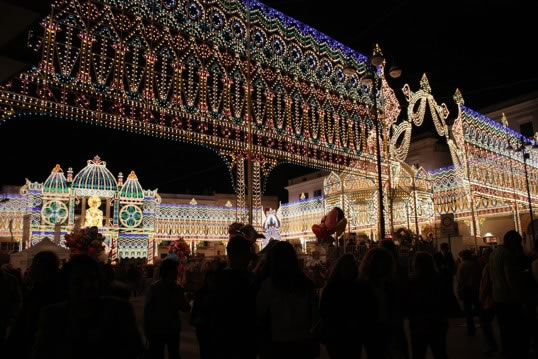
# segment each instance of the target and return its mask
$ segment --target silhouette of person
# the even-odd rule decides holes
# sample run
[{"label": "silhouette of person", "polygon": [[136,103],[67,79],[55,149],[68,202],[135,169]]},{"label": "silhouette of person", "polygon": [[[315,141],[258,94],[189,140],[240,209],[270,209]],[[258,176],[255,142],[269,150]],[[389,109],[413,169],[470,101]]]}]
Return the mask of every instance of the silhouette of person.
[{"label": "silhouette of person", "polygon": [[391,341],[393,343],[392,348],[392,356],[395,358],[409,358],[409,352],[407,340],[404,328],[404,317],[406,314],[407,308],[406,297],[408,282],[408,266],[403,264],[399,255],[398,250],[393,240],[384,239],[380,242],[380,246],[386,250],[392,255],[395,268],[395,279],[391,282],[392,290],[397,299],[397,305],[394,309],[394,316],[392,322],[392,327],[391,334],[393,337]]},{"label": "silhouette of person", "polygon": [[413,359],[425,359],[428,345],[429,346],[435,359],[446,359],[446,338],[448,326],[448,321],[446,315],[446,298],[444,292],[443,283],[436,270],[433,258],[429,253],[423,252],[416,252],[413,262],[413,274],[409,282],[408,302],[409,304],[409,318]]},{"label": "silhouette of person", "polygon": [[492,289],[489,271],[489,264],[488,264],[490,252],[488,252],[486,264],[482,271],[480,286],[480,293],[479,291],[481,309],[480,316],[480,324],[486,340],[487,348],[485,354],[491,354],[498,351],[498,347],[497,342],[493,333],[492,322],[495,316],[494,305],[492,294]]},{"label": "silhouette of person", "polygon": [[308,279],[300,269],[296,251],[289,242],[277,242],[271,250],[269,259],[270,275],[263,282],[256,298],[256,315],[258,328],[263,339],[262,348],[262,358],[312,358],[319,353],[319,347],[314,338],[313,327],[317,324],[319,315],[318,302],[313,283]]},{"label": "silhouette of person", "polygon": [[364,297],[361,292],[358,280],[358,268],[354,258],[351,254],[344,254],[337,262],[322,293],[320,304],[320,313],[322,329],[322,339],[326,345],[330,358],[360,358],[362,347],[361,339],[363,338],[364,332],[361,322],[364,319],[363,306]]},{"label": "silhouette of person", "polygon": [[48,251],[43,251],[36,254],[33,259],[29,271],[28,281],[23,291],[23,303],[21,312],[18,316],[10,337],[9,344],[14,354],[16,350],[18,358],[27,358],[31,357],[36,335],[40,313],[43,308],[47,306],[61,301],[60,291],[58,279],[59,269],[59,260],[55,253]]},{"label": "silhouette of person", "polygon": [[17,279],[2,269],[0,269],[0,342],[0,353],[4,352],[6,337],[8,331],[16,317],[17,313],[19,312],[22,300],[20,288]]},{"label": "silhouette of person", "polygon": [[255,358],[256,354],[255,317],[255,296],[254,275],[248,269],[252,254],[251,250],[252,242],[241,236],[232,236],[227,245],[228,264],[226,268],[217,271],[215,277],[211,279],[209,290],[209,306],[215,347],[219,358]]},{"label": "silhouette of person", "polygon": [[62,267],[62,277],[65,281],[67,301],[51,305],[42,309],[35,349],[34,358],[56,358],[60,359],[69,358],[136,358],[140,353],[142,345],[136,325],[133,309],[128,302],[112,297],[100,297],[101,283],[98,263],[93,259],[85,255],[76,255]]},{"label": "silhouette of person", "polygon": [[454,315],[460,314],[461,310],[454,293],[454,276],[456,273],[456,266],[455,261],[449,247],[448,243],[441,243],[440,248],[440,252],[436,253],[434,256],[435,263],[440,276],[441,283],[443,287],[444,293],[447,299],[447,309],[449,314]]},{"label": "silhouette of person", "polygon": [[524,301],[524,289],[523,281],[524,277],[522,261],[523,253],[522,244],[522,238],[518,232],[512,230],[505,233],[503,246],[496,248],[490,256],[489,263],[489,270],[492,288],[492,292],[495,310],[498,322],[502,349],[504,356],[508,358],[525,358],[528,351],[528,329],[526,324],[528,320],[527,313]]},{"label": "silhouette of person", "polygon": [[164,347],[167,347],[169,359],[177,359],[180,357],[179,352],[181,323],[179,311],[187,312],[191,309],[185,298],[183,288],[177,284],[178,265],[177,261],[170,259],[166,259],[161,263],[160,270],[160,280],[151,285],[145,298],[144,313],[144,331],[149,343],[149,351],[152,359],[160,359],[164,358]]},{"label": "silhouette of person", "polygon": [[390,358],[397,354],[397,349],[401,344],[399,339],[393,334],[395,325],[399,316],[399,300],[396,286],[394,285],[395,271],[395,261],[393,256],[386,250],[382,248],[371,248],[362,260],[359,269],[359,277],[363,284],[363,291],[368,297],[372,298],[368,304],[367,308],[371,311],[369,322],[364,324],[369,329],[365,337],[365,345],[368,358]]},{"label": "silhouette of person", "polygon": [[216,270],[208,270],[205,274],[203,286],[195,294],[190,319],[190,324],[196,328],[196,334],[199,346],[200,354],[200,359],[210,359],[216,357],[215,351],[214,340],[215,335],[213,318],[211,314],[213,309],[211,306],[211,301],[210,294],[215,292],[216,288]]},{"label": "silhouette of person", "polygon": [[456,277],[456,291],[458,298],[462,301],[466,318],[467,334],[472,336],[475,335],[475,327],[473,317],[480,312],[479,294],[481,275],[480,266],[475,259],[472,252],[469,250],[462,251],[460,256],[462,260],[461,264],[458,267]]}]

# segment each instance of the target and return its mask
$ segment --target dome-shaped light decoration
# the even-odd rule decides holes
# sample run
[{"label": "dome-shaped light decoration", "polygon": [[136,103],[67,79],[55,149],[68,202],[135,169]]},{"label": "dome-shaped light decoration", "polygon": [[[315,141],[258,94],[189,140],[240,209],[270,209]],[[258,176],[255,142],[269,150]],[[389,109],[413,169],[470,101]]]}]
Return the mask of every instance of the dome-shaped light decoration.
[{"label": "dome-shaped light decoration", "polygon": [[351,76],[356,73],[356,69],[352,66],[350,65],[346,65],[343,69],[345,75],[347,76]]},{"label": "dome-shaped light decoration", "polygon": [[113,197],[117,190],[117,183],[115,178],[111,172],[106,167],[106,162],[102,161],[99,156],[95,156],[93,160],[87,161],[87,166],[80,171],[74,178],[72,187],[76,195],[83,196],[88,196]]},{"label": "dome-shaped light decoration", "polygon": [[42,189],[43,193],[66,194],[70,191],[68,185],[67,180],[59,164],[58,164],[52,169],[51,173],[44,183]]},{"label": "dome-shaped light decoration", "polygon": [[144,198],[143,190],[134,171],[131,171],[125,182],[122,187],[120,193],[120,198],[123,200],[134,200],[138,199],[139,200]]},{"label": "dome-shaped light decoration", "polygon": [[389,75],[393,78],[398,78],[400,77],[402,73],[402,69],[398,65],[394,64],[390,67],[389,71]]},{"label": "dome-shaped light decoration", "polygon": [[373,80],[372,76],[368,73],[367,72],[360,80],[360,81],[362,84],[367,86],[370,87],[373,85]]},{"label": "dome-shaped light decoration", "polygon": [[373,54],[370,60],[371,64],[377,67],[377,66],[381,66],[383,64],[384,60],[383,54],[378,44],[376,44]]}]

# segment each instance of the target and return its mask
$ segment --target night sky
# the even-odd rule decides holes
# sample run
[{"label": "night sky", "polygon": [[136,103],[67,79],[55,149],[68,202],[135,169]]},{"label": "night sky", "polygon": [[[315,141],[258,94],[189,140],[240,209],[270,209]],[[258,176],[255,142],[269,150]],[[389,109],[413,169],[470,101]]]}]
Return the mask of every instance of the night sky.
[{"label": "night sky", "polygon": [[[267,0],[265,3],[321,31],[363,54],[370,55],[372,44],[379,42],[387,58],[389,67],[394,60],[403,68],[403,77],[389,82],[399,95],[402,85],[408,83],[416,91],[422,73],[427,73],[435,98],[440,102],[446,102],[452,110],[452,95],[457,87],[461,90],[467,106],[477,110],[536,90],[538,82],[538,68],[534,51],[536,31],[535,12],[530,9],[532,2],[527,1],[384,1],[333,0],[329,1],[305,0]],[[202,194],[232,191],[229,173],[220,157],[206,148],[61,120],[37,118],[5,122],[0,125],[0,149],[2,156],[1,184],[23,185],[25,176],[34,181],[44,181],[56,163],[60,163],[65,172],[70,165],[77,172],[96,154],[100,155],[114,174],[122,171],[126,177],[131,169],[135,170],[144,188],[152,189],[157,188],[162,192]],[[287,179],[313,170],[284,164],[278,167],[270,176],[266,193],[277,195],[285,202]],[[0,49],[0,55],[14,50],[13,42]],[[40,0],[39,5],[27,5],[35,11],[47,11]],[[20,35],[17,40],[24,42],[27,33]]]}]

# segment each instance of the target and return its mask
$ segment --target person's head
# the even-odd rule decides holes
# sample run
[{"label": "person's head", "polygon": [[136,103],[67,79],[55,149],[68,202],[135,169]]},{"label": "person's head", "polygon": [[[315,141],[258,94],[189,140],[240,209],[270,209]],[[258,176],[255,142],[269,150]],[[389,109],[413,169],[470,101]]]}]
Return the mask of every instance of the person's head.
[{"label": "person's head", "polygon": [[54,252],[50,251],[43,251],[36,254],[33,259],[30,269],[29,275],[31,279],[34,283],[45,283],[51,281],[56,280],[59,270],[59,260],[57,256]]},{"label": "person's head", "polygon": [[449,252],[449,247],[448,243],[442,243],[441,242],[440,247],[441,252],[445,253],[445,254]]},{"label": "person's head", "polygon": [[353,255],[349,254],[345,254],[339,258],[333,269],[331,273],[330,281],[351,281],[357,279],[358,275],[358,268]]},{"label": "person's head", "polygon": [[380,282],[392,279],[395,268],[394,257],[386,250],[382,248],[373,248],[368,251],[363,259],[362,259],[359,270],[361,278],[373,282]]},{"label": "person's head", "polygon": [[178,273],[178,267],[179,263],[175,260],[170,258],[166,259],[161,263],[159,271],[159,275],[162,281],[172,282],[176,281]]},{"label": "person's head", "polygon": [[229,236],[230,238],[237,235],[240,235],[240,230],[244,225],[243,223],[237,222],[233,222],[233,223],[229,225],[228,230]]},{"label": "person's head", "polygon": [[473,252],[470,250],[464,250],[460,252],[460,256],[464,261],[468,260],[472,260],[473,258]]},{"label": "person's head", "polygon": [[396,259],[398,256],[397,248],[393,240],[385,239],[380,242],[380,247],[383,248],[393,255]]},{"label": "person's head", "polygon": [[264,238],[266,237],[262,234],[258,233],[255,229],[251,224],[248,224],[241,227],[240,230],[241,233],[244,237],[252,242],[254,242],[259,238]]},{"label": "person's head", "polygon": [[249,263],[251,259],[251,247],[253,243],[241,236],[233,236],[228,242],[227,247],[227,251],[228,261],[230,266],[232,270],[236,270],[243,271],[247,270]]},{"label": "person's head", "polygon": [[293,246],[288,241],[280,241],[274,245],[270,253],[269,264],[270,275],[274,285],[282,289],[292,289],[291,287],[296,280],[300,272],[299,268],[299,264],[296,252]]},{"label": "person's head", "polygon": [[416,277],[425,277],[432,276],[436,273],[436,269],[435,264],[433,258],[429,253],[425,252],[417,252],[413,259],[413,271]]},{"label": "person's head", "polygon": [[67,295],[69,301],[77,303],[87,303],[96,300],[100,294],[101,286],[101,277],[98,263],[92,258],[86,255],[81,254],[72,257],[63,267],[65,283],[67,286]]},{"label": "person's head", "polygon": [[510,230],[505,234],[504,239],[504,244],[503,242],[504,247],[511,250],[515,250],[521,248],[522,244],[522,238],[520,234],[516,231],[514,230]]}]

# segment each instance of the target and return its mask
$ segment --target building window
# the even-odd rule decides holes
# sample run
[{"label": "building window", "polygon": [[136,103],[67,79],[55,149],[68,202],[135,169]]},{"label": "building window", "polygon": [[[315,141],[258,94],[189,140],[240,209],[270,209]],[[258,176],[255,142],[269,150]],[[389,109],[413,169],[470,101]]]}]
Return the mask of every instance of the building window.
[{"label": "building window", "polygon": [[532,138],[534,135],[533,123],[530,121],[528,122],[527,122],[520,124],[520,133],[525,136],[528,137]]},{"label": "building window", "polygon": [[319,190],[315,190],[314,193],[314,197],[319,197],[323,194],[322,193],[321,189],[317,189]]},{"label": "building window", "polygon": [[306,192],[304,194],[304,199],[308,199],[309,198],[309,194],[310,193]]}]

